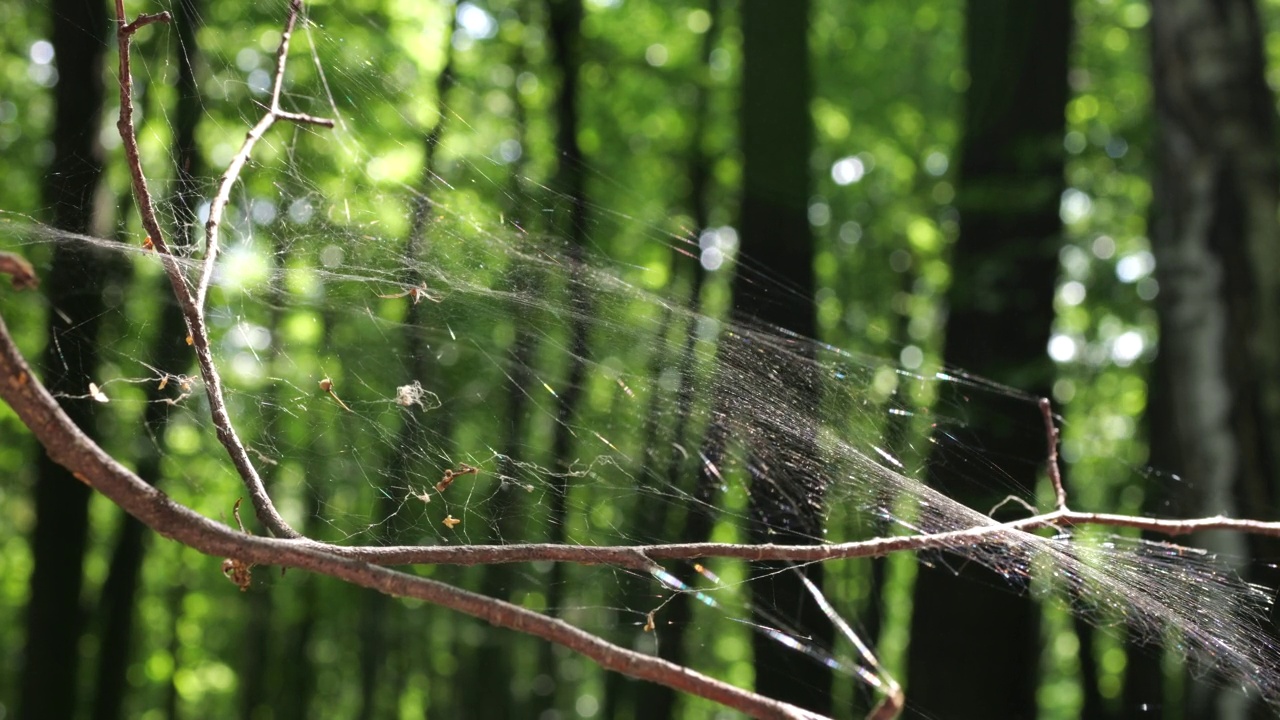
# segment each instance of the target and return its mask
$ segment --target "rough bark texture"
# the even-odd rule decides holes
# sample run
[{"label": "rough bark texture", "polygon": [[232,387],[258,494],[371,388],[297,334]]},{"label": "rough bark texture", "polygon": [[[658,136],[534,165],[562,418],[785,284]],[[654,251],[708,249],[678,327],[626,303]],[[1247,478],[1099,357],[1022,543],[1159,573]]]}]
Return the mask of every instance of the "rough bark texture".
[{"label": "rough bark texture", "polygon": [[[35,495],[36,524],[31,544],[34,561],[27,612],[27,636],[23,662],[18,717],[49,720],[72,717],[77,697],[78,645],[84,624],[81,603],[83,558],[87,533],[89,489],[42,453],[37,463]],[[55,155],[43,190],[54,227],[77,233],[92,233],[93,204],[103,169],[97,140],[103,97],[102,73],[108,30],[106,3],[77,0],[56,0],[51,7],[53,26],[52,38],[60,79],[54,91],[55,115],[52,138]],[[97,335],[102,315],[102,290],[108,273],[103,259],[82,244],[68,242],[55,244],[52,268],[44,285],[52,308],[43,375],[53,392],[84,397],[98,364]],[[73,421],[86,430],[92,426],[92,400],[64,398],[61,403]]]},{"label": "rough bark texture", "polygon": [[[961,234],[955,246],[945,341],[946,362],[981,376],[1047,398],[1054,369],[1045,352],[1051,328],[1061,226],[1059,206],[1063,185],[1064,110],[1067,97],[1067,55],[1071,18],[1069,1],[969,0],[966,37],[971,83],[966,97],[957,202],[961,215]],[[955,720],[971,718],[1033,718],[1036,714],[1038,651],[1038,609],[1030,599],[1016,595],[1005,577],[967,566],[958,578],[949,567],[921,567],[915,593],[907,695],[919,709]],[[1032,490],[1042,464],[1015,460],[1034,457],[1040,445],[1013,430],[1037,426],[1037,410],[1029,404],[997,408],[986,397],[967,408],[966,446],[983,448],[984,456],[998,462],[1008,481]],[[961,463],[936,451],[929,464],[929,481],[942,492],[985,513],[1011,490],[983,473],[980,463]]]},{"label": "rough bark texture", "polygon": [[[1151,22],[1156,113],[1156,168],[1150,232],[1160,290],[1156,304],[1161,327],[1159,369],[1151,389],[1151,416],[1154,462],[1184,478],[1177,501],[1179,512],[1243,514],[1264,519],[1277,518],[1277,494],[1280,489],[1280,271],[1280,224],[1276,221],[1280,193],[1280,170],[1277,166],[1274,99],[1266,83],[1259,17],[1253,0],[1192,0],[1153,4]],[[1239,695],[1196,684],[1187,700],[1187,717],[1245,717],[1245,703]],[[1226,556],[1276,557],[1280,549],[1273,540],[1216,534],[1199,541]],[[1276,582],[1253,569],[1254,581]]]}]

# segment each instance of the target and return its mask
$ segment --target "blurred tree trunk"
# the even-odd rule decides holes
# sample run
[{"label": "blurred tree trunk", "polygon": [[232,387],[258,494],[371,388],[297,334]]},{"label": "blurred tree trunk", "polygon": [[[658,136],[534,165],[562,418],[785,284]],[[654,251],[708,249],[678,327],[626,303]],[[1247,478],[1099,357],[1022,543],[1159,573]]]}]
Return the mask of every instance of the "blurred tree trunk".
[{"label": "blurred tree trunk", "polygon": [[[126,678],[133,647],[133,633],[139,576],[146,547],[147,530],[139,521],[121,512],[122,522],[110,562],[110,568],[102,590],[98,613],[100,644],[92,716],[95,720],[112,720],[121,717],[127,684]],[[173,207],[178,221],[174,245],[180,248],[191,246],[193,230],[198,226],[195,205],[199,198],[198,178],[202,166],[196,143],[196,130],[202,111],[194,68],[200,53],[195,37],[199,16],[199,0],[184,0],[174,5],[174,24],[177,31],[178,97],[175,116],[174,138],[177,180]],[[149,364],[166,372],[184,373],[194,358],[185,343],[186,325],[180,308],[165,281],[158,292],[169,299],[162,306],[159,328],[149,352]],[[154,444],[138,461],[138,476],[155,486],[161,478],[160,466],[166,448],[165,431],[172,406],[161,399],[166,395],[156,383],[148,385],[144,422]]]},{"label": "blurred tree trunk", "polygon": [[[696,390],[696,350],[698,339],[698,315],[704,272],[699,260],[675,252],[676,273],[689,278],[688,318],[666,307],[658,338],[664,338],[671,319],[687,321],[678,364],[680,374],[675,421],[670,431],[666,473],[657,480],[672,488],[680,487],[690,467],[685,457],[674,449],[674,445],[683,446]],[[709,197],[712,184],[711,159],[704,148],[709,122],[710,68],[711,56],[723,27],[721,0],[708,0],[706,8],[713,24],[703,35],[695,73],[692,127],[686,160],[690,186],[688,202],[694,225],[692,236],[696,240],[709,225]],[[677,593],[667,601],[661,614],[663,623],[657,632],[659,656],[680,665],[689,663],[685,640],[692,618],[692,599],[687,593]],[[685,503],[683,526],[677,542],[703,542],[709,539],[713,523],[709,505],[714,499],[715,478],[699,466],[692,495],[698,502]],[[678,694],[667,686],[641,685],[637,693],[636,716],[648,720],[664,720],[675,716]],[[656,542],[667,542],[671,511],[677,504],[664,500],[649,506],[649,524],[637,529],[654,533]],[[656,394],[647,419],[645,449],[655,467],[660,467],[656,429],[661,423]],[[685,564],[675,568],[675,575],[691,586],[694,582],[692,568]],[[662,368],[656,365],[648,371],[656,389]],[[612,673],[609,680],[614,687],[621,686],[620,674]],[[626,687],[633,688],[638,684],[629,681]]]},{"label": "blurred tree trunk", "polygon": [[[404,252],[410,264],[402,280],[410,288],[425,287],[426,281],[422,268],[429,246],[427,235],[431,219],[432,196],[439,174],[438,148],[445,130],[446,98],[454,83],[453,35],[456,21],[456,12],[442,37],[445,61],[435,81],[435,94],[438,111],[436,122],[422,135],[423,165],[420,187],[414,199],[411,221]],[[360,717],[373,717],[393,707],[401,692],[398,681],[391,692],[380,686],[382,672],[388,665],[392,655],[401,652],[394,629],[399,622],[401,606],[385,594],[366,590],[361,595],[359,662],[360,684]],[[380,494],[379,516],[390,519],[380,527],[380,543],[394,543],[403,522],[396,519],[403,497],[415,487],[413,465],[427,430],[426,421],[411,409],[402,413],[402,425],[389,462],[385,485]],[[402,340],[409,377],[416,381],[426,381],[439,376],[424,334],[424,322],[429,304],[424,304],[412,293],[403,300],[407,305],[402,331]],[[450,424],[447,412],[434,414],[433,421],[442,426]],[[448,427],[436,427],[439,438],[449,438]]]},{"label": "blurred tree trunk", "polygon": [[[34,506],[36,518],[31,546],[34,562],[27,609],[27,635],[23,661],[18,717],[45,720],[70,718],[76,705],[83,613],[81,605],[82,565],[86,544],[90,489],[43,453],[38,453]],[[53,44],[60,79],[54,89],[53,159],[43,191],[53,226],[71,232],[93,234],[94,201],[102,174],[101,150],[97,142],[103,103],[103,61],[109,38],[106,3],[77,0],[54,0],[51,6]],[[85,396],[98,367],[97,336],[104,310],[102,292],[110,272],[103,255],[71,239],[54,244],[53,265],[44,283],[51,307],[47,345],[43,365],[44,384],[56,395],[70,395],[59,401],[71,419],[92,435],[92,401]]]},{"label": "blurred tree trunk", "polygon": [[[516,479],[521,471],[528,402],[527,389],[533,382],[532,362],[537,345],[535,325],[524,302],[513,300],[509,305],[514,327],[514,339],[508,351],[506,413],[497,467],[498,487],[491,501],[484,506],[489,526],[495,529],[491,542],[515,542],[521,539],[524,526],[522,515],[528,503]],[[527,678],[520,678],[516,657],[525,639],[487,632],[482,642],[470,653],[468,673],[474,677],[490,676],[504,678],[509,692],[478,692],[469,704],[477,718],[501,717],[523,717],[529,714]],[[529,149],[527,105],[517,83],[511,85],[512,118],[521,152],[510,164],[507,189],[503,211],[507,223],[523,234],[529,231],[528,223],[537,219],[526,216],[530,197],[525,188],[525,172]],[[521,575],[512,564],[496,564],[483,567],[479,592],[490,597],[511,600],[522,583]],[[517,296],[537,296],[541,284],[536,272],[525,266],[523,258],[515,257],[507,271],[508,288]],[[511,64],[514,76],[520,76],[528,67],[525,33],[528,26],[528,2],[518,2],[513,9],[523,31],[512,48]]]},{"label": "blurred tree trunk", "polygon": [[[962,230],[953,252],[944,360],[951,365],[1041,397],[1049,397],[1054,369],[1045,351],[1053,319],[1053,300],[1061,241],[1060,198],[1064,188],[1064,137],[1071,7],[1069,0],[969,0],[966,36],[971,83],[966,96],[957,199]],[[952,569],[921,566],[916,584],[909,658],[908,697],[920,710],[942,714],[950,720],[1035,718],[1039,660],[1039,609],[1029,598],[1018,596],[1002,576],[970,565],[957,578]],[[1013,430],[1039,426],[1038,410],[1030,404],[995,408],[985,398],[970,409],[966,443],[992,459],[1034,457],[1043,445]],[[928,468],[930,483],[947,495],[985,513],[1008,492],[966,472],[965,463],[947,463],[935,451]],[[1001,462],[1002,476],[1033,493],[1041,462]]]},{"label": "blurred tree trunk", "polygon": [[[570,267],[567,280],[571,313],[570,366],[557,406],[557,426],[553,442],[553,452],[557,462],[566,463],[570,458],[572,435],[568,426],[576,410],[585,373],[587,322],[584,316],[589,312],[587,289],[579,267],[586,242],[586,203],[582,153],[577,140],[579,126],[579,71],[581,66],[580,27],[583,13],[582,0],[548,0],[549,19],[548,27],[553,63],[560,76],[560,85],[554,106],[556,129],[555,144],[558,160],[554,183],[557,229],[569,242]],[[568,483],[562,479],[553,494],[550,522],[552,542],[563,541]],[[561,591],[558,582],[553,581],[549,597],[558,597]],[[561,565],[557,564],[552,574],[557,578]]]},{"label": "blurred tree trunk", "polygon": [[[734,310],[809,338],[815,334],[813,240],[808,220],[814,134],[809,110],[812,96],[808,41],[809,1],[780,3],[769,0],[744,0],[741,8],[743,68],[740,121],[743,156],[743,190],[739,223],[742,255],[768,269],[776,282],[768,289],[744,272],[737,273],[734,287]],[[751,542],[810,543],[822,539],[824,471],[811,465],[817,457],[815,428],[802,425],[818,411],[818,387],[789,372],[801,367],[791,367],[749,391],[764,399],[787,398],[802,426],[781,427],[770,421],[769,408],[759,407],[750,421],[750,538]],[[828,715],[831,710],[831,669],[757,632],[753,638],[757,692]],[[753,622],[773,628],[779,618],[809,634],[813,643],[829,648],[834,629],[787,564],[759,563],[752,567]],[[822,567],[812,564],[802,571],[821,586]],[[811,346],[796,345],[791,352],[812,353]]]},{"label": "blurred tree trunk", "polygon": [[[1153,462],[1187,480],[1175,501],[1179,515],[1225,514],[1273,520],[1280,516],[1280,309],[1280,179],[1275,128],[1275,99],[1268,86],[1258,10],[1253,0],[1188,0],[1176,3],[1153,3],[1151,21],[1156,122],[1156,167],[1150,232],[1160,290],[1156,303],[1161,329],[1158,365],[1150,392]],[[1238,718],[1247,716],[1242,694],[1189,682],[1186,717]],[[1217,534],[1197,538],[1197,542],[1225,556],[1275,558],[1280,546],[1274,539]],[[1250,579],[1276,585],[1276,571],[1239,568]]]},{"label": "blurred tree trunk", "polygon": [[[573,434],[570,427],[581,398],[586,369],[588,320],[591,311],[588,290],[581,266],[585,251],[587,210],[582,152],[577,140],[580,123],[579,74],[582,62],[582,0],[547,0],[550,55],[560,82],[554,105],[557,169],[553,182],[556,229],[568,242],[569,266],[566,270],[570,332],[567,376],[558,395],[552,453],[559,470],[566,470],[572,462]],[[546,542],[563,543],[566,539],[567,495],[571,491],[568,472],[553,478]],[[564,597],[565,564],[556,562],[550,570],[546,597],[549,614],[559,614]],[[559,678],[556,657],[550,644],[543,643],[539,670],[547,674],[558,686]],[[545,696],[549,708],[556,703],[558,693],[552,692]]]}]

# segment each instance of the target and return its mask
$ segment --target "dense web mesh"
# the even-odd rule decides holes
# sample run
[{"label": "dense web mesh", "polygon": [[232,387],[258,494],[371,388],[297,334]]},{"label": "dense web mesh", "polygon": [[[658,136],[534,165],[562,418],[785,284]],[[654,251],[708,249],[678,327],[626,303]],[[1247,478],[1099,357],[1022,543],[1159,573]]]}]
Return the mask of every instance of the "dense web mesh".
[{"label": "dense web mesh", "polygon": [[[233,195],[207,312],[230,413],[281,511],[294,526],[317,538],[342,544],[435,545],[552,542],[589,546],[763,539],[822,544],[993,526],[990,507],[964,507],[925,484],[924,457],[953,464],[989,495],[1016,497],[1024,508],[1051,508],[1048,494],[1008,483],[1005,467],[1045,461],[1044,427],[1018,419],[1027,449],[1022,457],[993,457],[963,439],[974,407],[1034,406],[1037,399],[945,367],[908,369],[728,314],[723,299],[730,272],[743,273],[775,296],[792,292],[736,253],[736,233],[728,226],[696,233],[613,208],[594,207],[588,252],[575,252],[553,228],[568,201],[550,190],[538,169],[518,166],[526,126],[512,125],[496,147],[473,147],[489,118],[469,112],[486,99],[464,88],[442,114],[449,123],[444,146],[425,173],[422,147],[379,135],[388,118],[369,115],[360,100],[386,91],[359,59],[347,58],[321,21],[304,27],[285,99],[292,108],[336,117],[336,130],[280,126],[266,139]],[[924,561],[953,566],[979,562],[1007,578],[1011,592],[1038,591],[1090,616],[1180,648],[1230,679],[1277,699],[1277,650],[1261,627],[1271,596],[1218,570],[1212,558],[1182,547],[1096,533],[1005,530],[988,533],[981,542],[923,554]],[[3,244],[38,256],[51,243],[89,243],[132,272],[132,289],[115,297],[102,376],[74,380],[113,421],[107,444],[122,451],[160,449],[166,457],[166,492],[212,516],[225,515],[242,491],[213,440],[207,399],[193,365],[154,366],[149,354],[163,305],[173,303],[157,259],[131,220],[120,220],[121,241],[65,235],[16,215],[5,215]],[[706,611],[698,620],[708,637],[742,624],[846,673],[877,683],[855,643],[823,648],[781,608],[755,608],[770,624],[751,623],[750,571],[738,561],[666,562],[661,571],[577,567],[560,578],[559,606],[545,608],[589,629],[650,650],[663,640],[663,609],[676,593],[691,593]],[[216,94],[258,96],[264,57],[239,59],[247,78]],[[199,235],[214,185],[207,184],[197,217],[183,217],[163,203],[166,226]],[[173,408],[167,423],[140,428],[148,389]],[[695,267],[710,247],[719,253],[699,303],[691,299]],[[140,56],[138,76],[161,86],[175,69]],[[197,277],[201,248],[178,248],[189,278]],[[829,612],[848,614],[852,600],[828,589]],[[523,587],[548,583],[544,567],[521,571]],[[587,327],[587,353],[574,352],[574,325]],[[823,532],[805,534],[803,517],[822,517]],[[688,537],[695,516],[708,522],[705,537]],[[767,518],[749,495],[769,497]],[[222,162],[230,154],[220,144],[210,154]]]}]

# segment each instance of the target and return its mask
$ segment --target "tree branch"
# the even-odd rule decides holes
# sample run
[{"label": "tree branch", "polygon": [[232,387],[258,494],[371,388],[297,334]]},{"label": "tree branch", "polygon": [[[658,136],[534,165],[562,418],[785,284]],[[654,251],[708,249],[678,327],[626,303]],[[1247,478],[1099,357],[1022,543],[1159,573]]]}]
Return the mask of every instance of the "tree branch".
[{"label": "tree branch", "polygon": [[245,141],[223,175],[206,224],[206,247],[199,280],[193,292],[176,258],[172,255],[156,216],[153,202],[141,163],[133,117],[130,47],[133,34],[150,23],[171,21],[169,13],[145,14],[127,24],[123,0],[116,0],[120,65],[120,117],[117,125],[123,144],[142,221],[152,247],[159,253],[187,324],[189,342],[195,351],[208,398],[217,436],[244,482],[259,521],[276,537],[301,537],[278,512],[234,427],[226,407],[220,376],[212,356],[204,308],[218,253],[220,222],[233,187],[257,142],[277,120],[332,127],[333,120],[281,110],[280,102],[290,39],[302,6],[302,0],[292,0],[276,57],[276,71],[268,113],[249,131]]},{"label": "tree branch", "polygon": [[[160,534],[209,555],[234,559],[244,564],[275,565],[305,569],[393,595],[421,599],[553,642],[584,654],[605,668],[706,698],[758,718],[814,717],[805,711],[726,684],[661,659],[624,649],[557,619],[498,600],[426,579],[379,567],[383,564],[484,564],[533,561],[550,561],[604,564],[650,572],[658,570],[657,560],[686,560],[712,557],[803,562],[884,555],[891,552],[954,549],[1010,541],[1009,535],[1047,527],[1094,525],[1136,528],[1175,536],[1215,528],[1280,537],[1280,523],[1213,517],[1184,520],[1145,518],[1114,514],[1076,512],[1065,509],[1065,493],[1058,510],[1008,523],[992,523],[952,532],[884,538],[858,542],[807,546],[710,543],[601,547],[538,544],[446,547],[348,547],[331,545],[304,538],[282,539],[255,537],[214,522],[177,503],[121,466],[72,423],[33,374],[13,343],[0,316],[0,395],[44,446],[52,459]],[[35,278],[25,260],[0,252],[0,272],[14,275],[15,285],[33,286]]]},{"label": "tree branch", "polygon": [[758,718],[814,718],[812,713],[750,692],[661,659],[617,646],[563,621],[512,604],[434,581],[335,554],[315,543],[252,536],[203,517],[145,482],[114,460],[72,423],[32,372],[14,344],[0,316],[0,395],[42,444],[52,459],[159,534],[214,557],[232,558],[246,564],[273,565],[309,570],[398,597],[416,598],[564,646],[593,660],[605,668],[701,697]]},{"label": "tree branch", "polygon": [[206,226],[206,243],[205,254],[196,293],[196,305],[203,309],[220,247],[219,241],[222,218],[232,190],[257,143],[278,120],[283,120],[332,128],[335,124],[333,120],[284,111],[280,104],[289,47],[293,30],[302,8],[302,0],[292,0],[276,55],[276,66],[270,102],[266,113],[248,133],[240,149],[232,159],[220,179],[218,189],[212,201]]},{"label": "tree branch", "polygon": [[797,545],[715,543],[711,542],[615,546],[585,546],[544,543],[496,545],[432,546],[340,546],[318,543],[328,551],[382,565],[442,564],[475,565],[542,561],[569,562],[587,565],[603,564],[650,572],[659,560],[687,560],[715,558],[761,561],[815,562],[866,557],[881,557],[895,552],[945,550],[1011,541],[1010,535],[1049,527],[1066,528],[1091,525],[1129,528],[1149,531],[1174,537],[1206,530],[1225,530],[1280,538],[1280,523],[1217,516],[1192,519],[1150,518],[1116,514],[1057,510],[1010,522],[989,524],[948,532],[887,537],[844,543]]}]

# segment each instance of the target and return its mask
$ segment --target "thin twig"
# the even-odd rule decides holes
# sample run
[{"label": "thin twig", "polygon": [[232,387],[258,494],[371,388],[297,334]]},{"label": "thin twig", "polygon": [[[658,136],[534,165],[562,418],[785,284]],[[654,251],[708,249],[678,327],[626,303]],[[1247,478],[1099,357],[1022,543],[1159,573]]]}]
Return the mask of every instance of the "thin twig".
[{"label": "thin twig", "polygon": [[332,128],[335,122],[331,119],[284,111],[280,104],[289,47],[292,33],[302,9],[302,0],[292,0],[286,22],[276,54],[276,65],[270,103],[265,114],[248,133],[240,149],[232,159],[220,180],[218,189],[210,206],[209,216],[206,225],[206,248],[196,295],[196,305],[203,309],[220,247],[220,233],[222,218],[232,190],[257,143],[278,120],[283,120]]},{"label": "thin twig", "polygon": [[1051,401],[1047,398],[1040,398],[1039,405],[1046,429],[1047,449],[1046,469],[1055,493],[1055,509],[1062,511],[1067,510],[1066,499],[1066,493],[1061,474],[1058,451],[1060,433],[1054,421]]},{"label": "thin twig", "polygon": [[186,287],[180,268],[170,253],[161,227],[157,221],[153,202],[142,167],[133,119],[132,80],[130,57],[131,38],[142,27],[158,22],[168,23],[172,19],[168,12],[141,15],[132,23],[127,24],[123,0],[115,0],[117,19],[120,25],[117,33],[119,64],[120,113],[117,128],[122,139],[127,162],[131,170],[131,179],[143,224],[154,248],[165,258],[164,266],[177,291],[177,286]]},{"label": "thin twig", "polygon": [[1280,538],[1280,522],[1235,519],[1219,516],[1184,520],[1140,517],[1126,515],[1058,510],[1006,523],[998,522],[945,532],[887,537],[844,543],[798,545],[717,543],[711,542],[644,545],[590,546],[547,543],[447,546],[339,546],[303,540],[334,553],[383,565],[480,565],[544,561],[613,566],[648,571],[654,568],[656,561],[719,558],[759,561],[817,562],[842,559],[885,556],[898,552],[946,550],[996,543],[1011,543],[1010,535],[1045,528],[1065,528],[1093,525],[1145,530],[1174,537],[1205,530],[1226,530]]},{"label": "thin twig", "polygon": [[205,301],[218,254],[218,230],[231,190],[258,140],[278,120],[333,127],[333,120],[284,111],[279,106],[290,37],[302,7],[302,0],[293,0],[277,54],[276,73],[268,112],[249,133],[244,144],[223,175],[206,224],[206,253],[194,293],[177,260],[171,253],[158,220],[142,166],[133,118],[130,48],[132,35],[147,24],[170,21],[169,13],[145,14],[128,24],[122,0],[116,0],[120,65],[120,118],[117,124],[122,140],[143,224],[153,248],[159,253],[187,324],[189,341],[195,351],[208,398],[216,433],[245,484],[259,521],[276,537],[301,537],[279,514],[235,429],[226,407],[220,376],[214,363],[204,311]]}]

